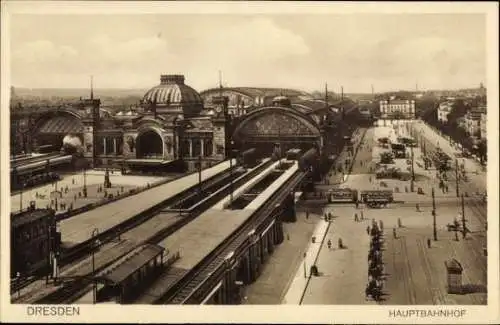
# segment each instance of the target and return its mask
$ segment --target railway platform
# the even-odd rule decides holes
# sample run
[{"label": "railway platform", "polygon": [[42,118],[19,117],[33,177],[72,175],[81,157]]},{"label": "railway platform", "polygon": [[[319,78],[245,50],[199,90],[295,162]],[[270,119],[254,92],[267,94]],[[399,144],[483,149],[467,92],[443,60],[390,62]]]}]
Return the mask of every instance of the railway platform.
[{"label": "railway platform", "polygon": [[[291,179],[298,171],[298,165],[294,164],[251,202],[242,209],[237,210],[225,209],[209,209],[193,221],[161,242],[159,245],[173,251],[179,251],[180,257],[165,274],[140,296],[136,302],[140,304],[149,304],[157,301],[187,274],[191,270],[199,265],[202,261],[219,247],[249,220],[269,199],[282,189],[283,185]],[[271,223],[269,234],[274,234],[278,228],[277,223]],[[262,239],[265,243],[265,249],[271,250],[270,245],[274,245],[274,235],[272,235],[272,244],[268,244],[268,239]],[[220,207],[224,199],[214,206]],[[215,291],[211,294],[216,295]]]},{"label": "railway platform", "polygon": [[[118,224],[135,216],[196,185],[199,181],[199,174],[191,174],[186,176],[128,197],[97,208],[74,217],[59,222],[62,239],[63,247],[70,248],[89,239],[90,234],[94,228],[99,228],[100,234]],[[225,161],[201,172],[202,181],[207,179],[229,169],[230,165],[229,161]],[[237,162],[233,160],[235,166]],[[122,208],[127,206],[127,209]]]}]

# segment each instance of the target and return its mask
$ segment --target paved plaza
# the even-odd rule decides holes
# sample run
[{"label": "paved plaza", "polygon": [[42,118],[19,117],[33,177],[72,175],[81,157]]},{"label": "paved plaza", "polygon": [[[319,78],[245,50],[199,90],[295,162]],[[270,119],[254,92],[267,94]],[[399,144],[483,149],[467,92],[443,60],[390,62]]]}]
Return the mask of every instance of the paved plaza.
[{"label": "paved plaza", "polygon": [[[368,279],[368,264],[367,257],[370,239],[366,229],[374,219],[377,223],[383,222],[385,244],[383,254],[384,271],[385,275],[383,289],[384,295],[381,304],[471,304],[475,305],[486,304],[486,267],[487,259],[482,248],[486,246],[485,213],[479,211],[477,200],[469,198],[464,207],[466,226],[471,231],[464,240],[461,233],[449,232],[447,225],[452,224],[455,219],[461,222],[462,205],[455,192],[455,183],[448,181],[449,192],[440,191],[433,169],[424,170],[420,148],[414,148],[416,179],[414,185],[415,191],[410,191],[410,181],[390,180],[376,180],[369,170],[379,158],[382,149],[376,146],[376,139],[387,136],[392,139],[405,133],[405,128],[401,127],[397,132],[391,127],[376,127],[368,130],[356,158],[352,172],[339,186],[361,190],[386,188],[394,191],[395,200],[399,202],[382,209],[370,209],[360,205],[357,210],[354,205],[339,205],[331,204],[324,207],[324,212],[331,212],[335,217],[326,233],[325,240],[317,256],[316,264],[320,276],[312,276],[308,282],[300,304],[372,304],[376,302],[365,299],[365,290]],[[444,262],[453,258],[458,260],[463,268],[462,281],[464,292],[459,295],[447,293],[447,275]],[[431,189],[435,188],[437,241],[433,241],[433,226]],[[406,159],[396,159],[395,165],[401,168],[407,166]],[[291,286],[287,292],[299,291],[301,284],[297,284],[295,288]],[[340,238],[347,248],[338,249],[338,239]],[[365,218],[361,221],[354,221],[354,213]],[[419,187],[424,191],[423,195],[416,192]],[[417,202],[422,204],[418,212],[416,208]],[[461,188],[465,188],[469,185],[460,183]],[[332,242],[332,248],[327,247],[328,241]],[[431,246],[427,247],[429,238]]]},{"label": "paved plaza", "polygon": [[[87,198],[83,197],[82,192],[84,184],[84,178],[83,173],[72,173],[62,174],[62,180],[57,182],[57,190],[61,192],[62,197],[58,199],[58,204],[62,203],[68,205],[64,212],[72,203],[74,209],[78,208],[87,204],[98,202],[104,198],[104,192],[98,192],[98,188],[104,185],[104,171],[90,170],[86,174],[86,182],[88,194]],[[106,193],[116,195],[137,188],[155,184],[173,178],[173,176],[162,176],[164,177],[152,176],[120,175],[121,173],[115,171],[112,175],[110,171],[110,180],[112,187],[108,189]],[[55,204],[51,205],[52,201],[50,193],[56,190],[56,183],[49,183],[44,185],[27,190],[22,193],[22,207],[26,208],[30,201],[36,201],[37,207],[44,208],[48,206],[54,208]],[[21,200],[21,194],[11,195],[11,212],[19,211]],[[64,211],[59,207],[59,212]],[[65,191],[67,186],[68,192]],[[37,199],[37,192],[39,196]]]}]

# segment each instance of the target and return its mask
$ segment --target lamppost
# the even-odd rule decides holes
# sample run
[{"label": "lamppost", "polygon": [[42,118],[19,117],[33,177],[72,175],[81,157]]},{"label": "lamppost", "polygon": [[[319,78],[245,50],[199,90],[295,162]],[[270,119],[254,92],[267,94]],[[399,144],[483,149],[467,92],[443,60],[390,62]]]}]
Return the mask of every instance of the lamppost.
[{"label": "lamppost", "polygon": [[412,174],[411,179],[411,184],[410,188],[411,192],[414,192],[415,173],[414,168],[414,155],[413,146],[410,147],[411,155],[411,170]]},{"label": "lamppost", "polygon": [[20,198],[20,212],[22,211],[23,205],[23,195],[24,185],[24,181],[21,181],[21,185]]},{"label": "lamppost", "polygon": [[436,216],[436,210],[435,199],[435,195],[434,188],[432,188],[432,193],[431,191],[432,197],[432,204],[433,210],[432,208],[433,224],[433,231],[434,241],[437,241],[437,233]]},{"label": "lamppost", "polygon": [[456,159],[455,164],[455,170],[456,186],[456,193],[457,199],[460,195],[459,190],[459,179],[460,177],[458,169],[458,159]]},{"label": "lamppost", "polygon": [[306,259],[307,253],[304,252],[303,256],[304,258],[304,264],[303,262],[304,270],[304,278],[307,278],[307,272]]},{"label": "lamppost", "polygon": [[97,298],[97,289],[95,275],[95,249],[98,248],[100,243],[98,239],[96,238],[99,234],[99,230],[100,229],[96,228],[92,231],[91,235],[92,251],[92,272],[93,292],[93,304],[96,304]]},{"label": "lamppost", "polygon": [[84,198],[87,198],[87,192],[86,175],[86,167],[84,167],[83,170],[83,177],[84,181],[83,190],[82,190]]},{"label": "lamppost", "polygon": [[461,197],[461,201],[462,215],[462,223],[463,233],[462,233],[464,240],[466,237],[466,226],[465,211],[464,196],[462,193]]},{"label": "lamppost", "polygon": [[16,278],[18,286],[18,300],[20,297],[21,286],[20,288],[21,275],[20,272],[17,272],[16,274]]},{"label": "lamppost", "polygon": [[198,157],[198,177],[199,187],[198,185],[199,195],[203,194],[202,193],[202,158],[201,153]]},{"label": "lamppost", "polygon": [[230,171],[230,206],[232,206],[233,200],[233,163],[232,165],[233,153],[235,152],[234,147],[234,141],[231,140],[229,149],[229,153]]}]

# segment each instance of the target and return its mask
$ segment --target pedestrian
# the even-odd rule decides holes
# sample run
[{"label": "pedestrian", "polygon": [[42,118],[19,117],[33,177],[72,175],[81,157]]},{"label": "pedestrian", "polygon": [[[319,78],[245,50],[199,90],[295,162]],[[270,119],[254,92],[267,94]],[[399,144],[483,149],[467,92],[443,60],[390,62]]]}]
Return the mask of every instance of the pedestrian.
[{"label": "pedestrian", "polygon": [[354,215],[354,221],[357,222],[359,221],[358,216],[358,215],[356,212]]},{"label": "pedestrian", "polygon": [[398,228],[401,228],[402,227],[402,223],[400,218],[399,217],[397,221],[398,223]]},{"label": "pedestrian", "polygon": [[367,226],[366,231],[369,236],[370,233],[370,226]]},{"label": "pedestrian", "polygon": [[341,237],[340,239],[339,237],[338,242],[338,247],[339,249],[343,249],[344,247]]},{"label": "pedestrian", "polygon": [[310,218],[309,217],[309,211],[306,211],[306,219]]},{"label": "pedestrian", "polygon": [[329,239],[327,243],[328,249],[331,250],[332,244],[331,240]]},{"label": "pedestrian", "polygon": [[420,212],[420,208],[418,203],[416,203],[416,211],[419,212]]},{"label": "pedestrian", "polygon": [[428,248],[431,248],[431,240],[429,239],[427,239],[427,244]]},{"label": "pedestrian", "polygon": [[361,219],[363,222],[364,218],[363,209],[362,211],[361,209]]},{"label": "pedestrian", "polygon": [[78,198],[81,198],[82,194],[81,192],[78,192]]},{"label": "pedestrian", "polygon": [[396,228],[393,228],[393,237],[396,238],[397,238]]},{"label": "pedestrian", "polygon": [[290,239],[290,237],[288,233],[286,235],[287,240],[289,241]]}]

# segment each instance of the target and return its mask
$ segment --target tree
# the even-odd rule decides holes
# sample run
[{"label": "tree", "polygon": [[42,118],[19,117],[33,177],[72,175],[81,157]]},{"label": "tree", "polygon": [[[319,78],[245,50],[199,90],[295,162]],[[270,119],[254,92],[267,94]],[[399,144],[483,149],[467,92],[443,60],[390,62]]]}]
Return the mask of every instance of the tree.
[{"label": "tree", "polygon": [[480,158],[481,162],[482,163],[487,160],[487,143],[486,139],[481,139],[478,144],[477,147],[477,151]]},{"label": "tree", "polygon": [[388,152],[384,152],[380,154],[381,160],[379,161],[383,164],[392,164],[394,162],[392,153]]}]

